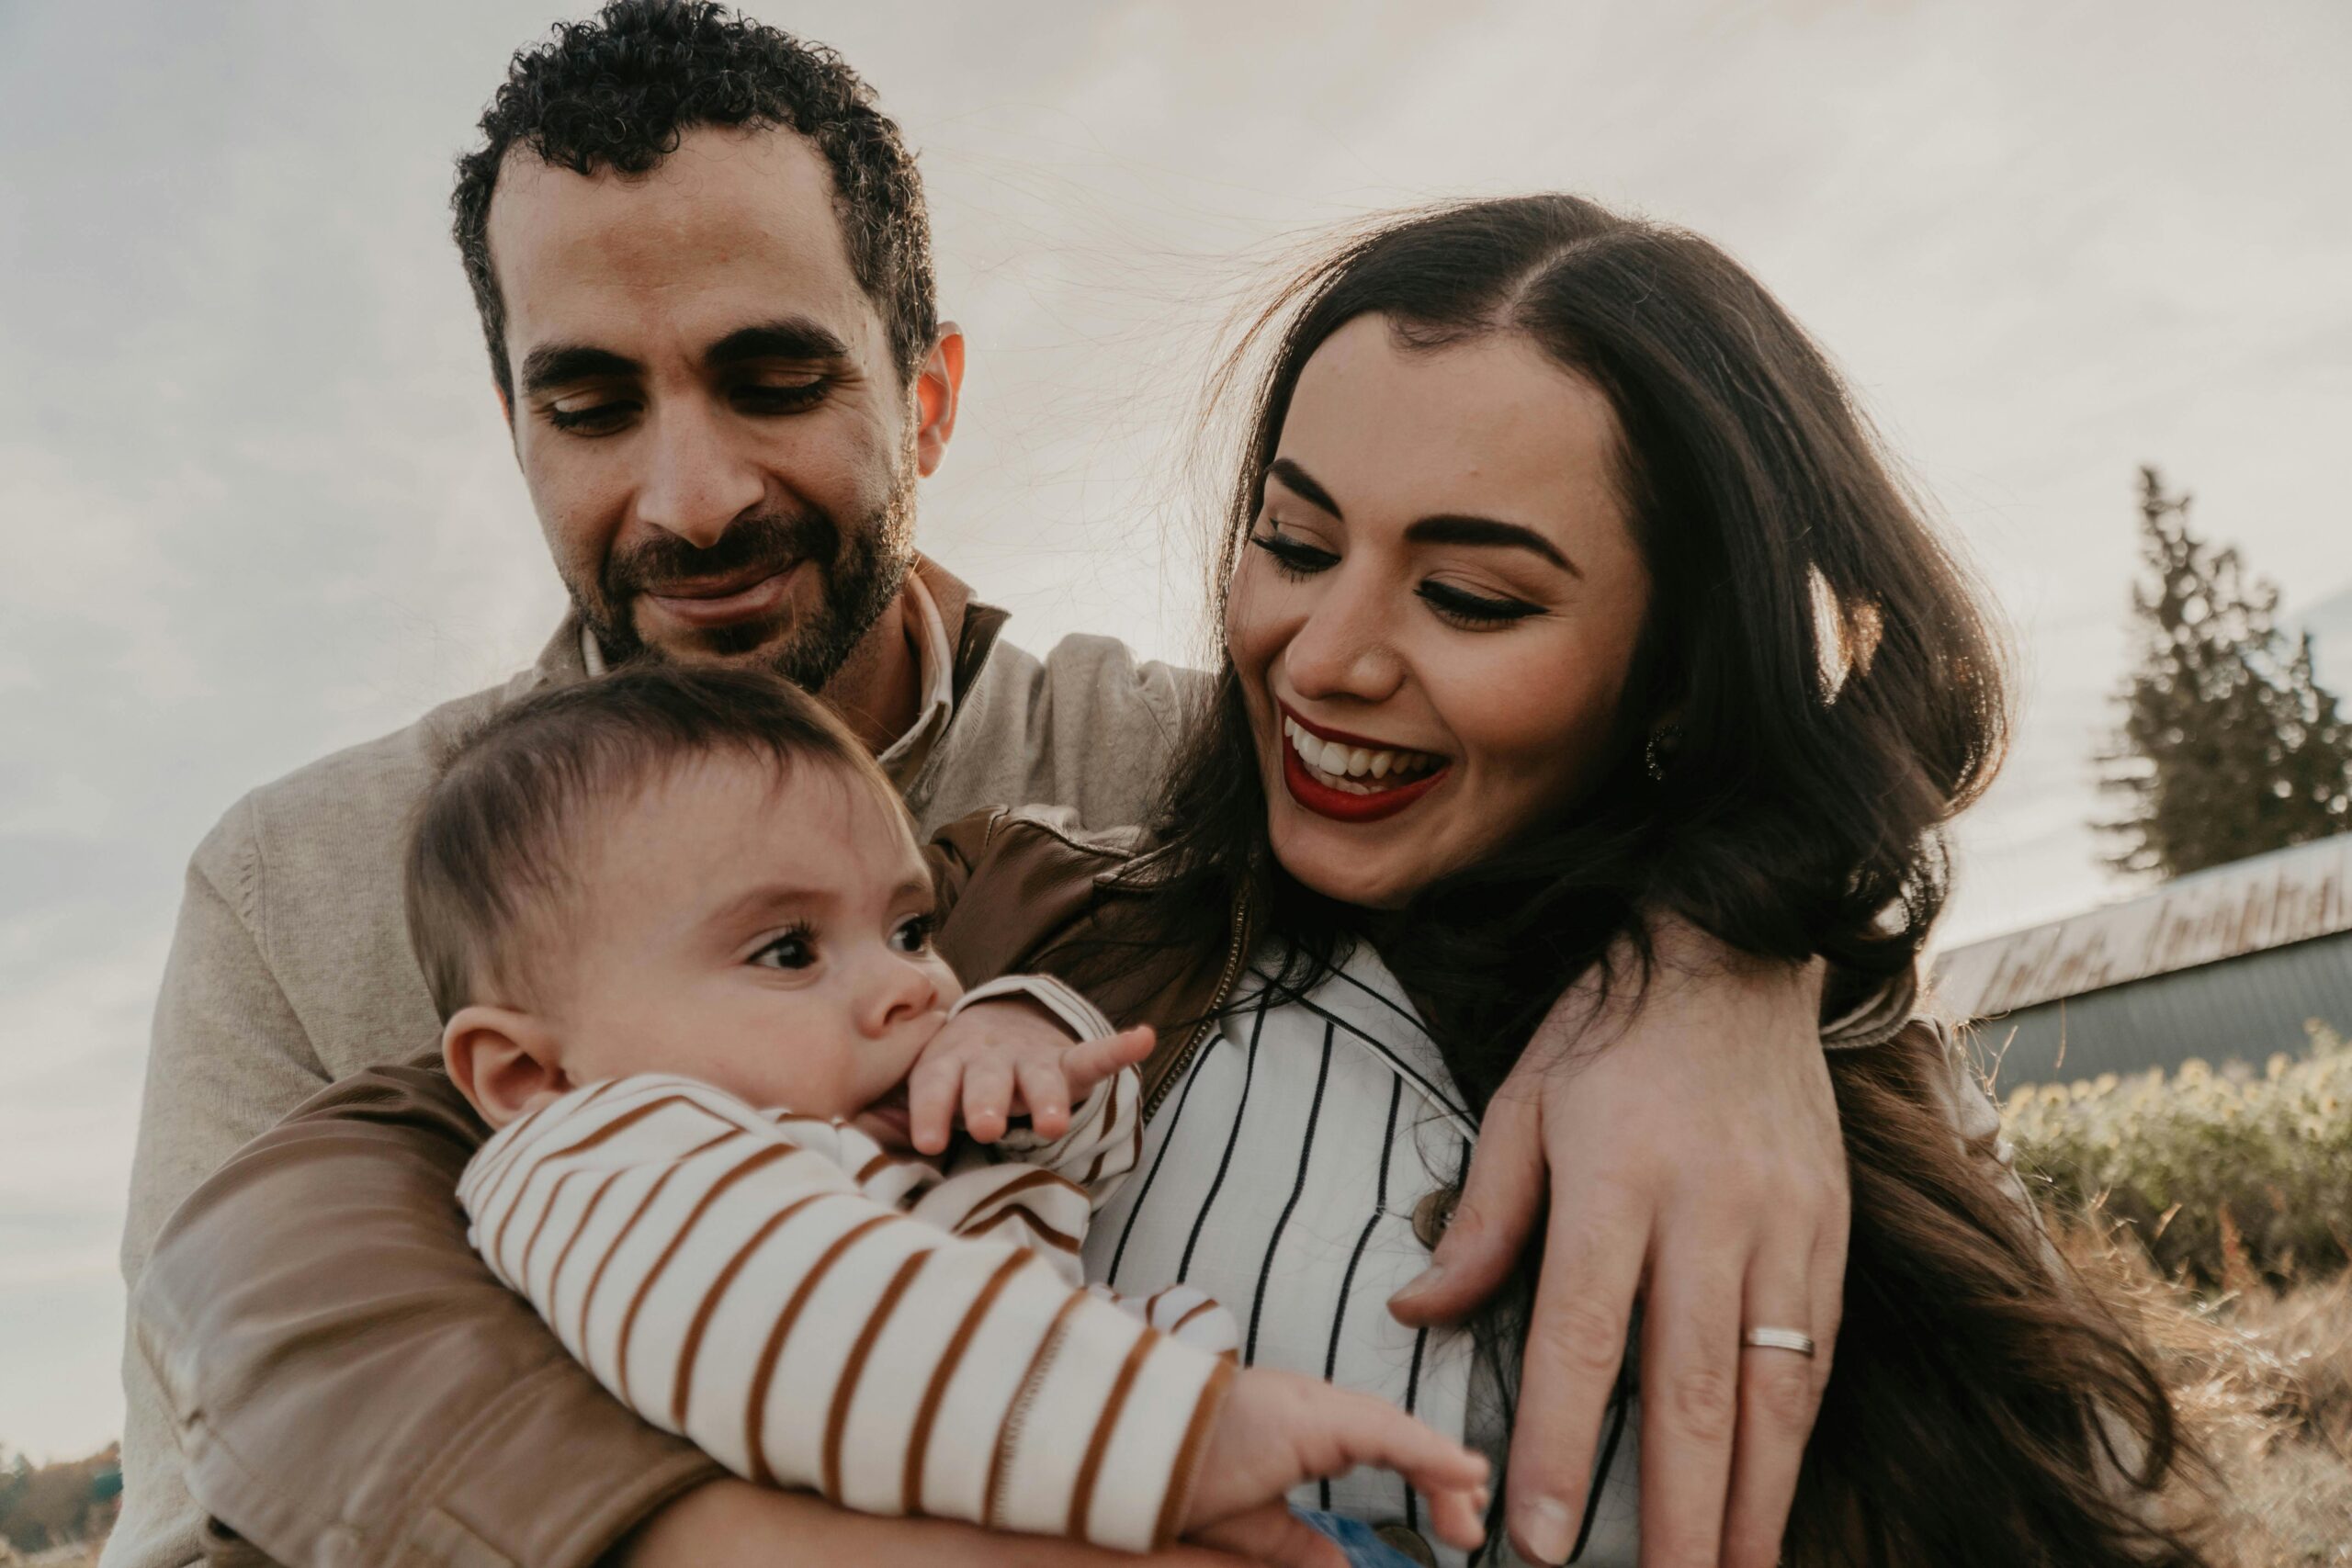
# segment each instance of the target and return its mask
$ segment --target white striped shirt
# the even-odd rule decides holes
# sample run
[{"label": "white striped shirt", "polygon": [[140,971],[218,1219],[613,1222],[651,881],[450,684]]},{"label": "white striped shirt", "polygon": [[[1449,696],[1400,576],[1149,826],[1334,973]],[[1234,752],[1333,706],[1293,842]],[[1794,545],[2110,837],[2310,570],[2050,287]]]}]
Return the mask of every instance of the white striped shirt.
[{"label": "white striped shirt", "polygon": [[[1430,1250],[1416,1234],[1416,1210],[1460,1188],[1477,1129],[1444,1061],[1398,985],[1367,943],[1297,997],[1271,989],[1284,950],[1272,942],[1259,951],[1224,1016],[1158,1106],[1145,1134],[1142,1170],[1102,1210],[1083,1251],[1089,1276],[1127,1292],[1186,1282],[1227,1303],[1240,1319],[1243,1364],[1283,1368],[1376,1394],[1488,1454],[1499,1475],[1509,1432],[1493,1376],[1474,1376],[1475,1345],[1469,1331],[1406,1328],[1387,1312],[1387,1298],[1427,1268]],[[1292,1502],[1419,1532],[1436,1561],[1459,1567],[1465,1555],[1428,1537],[1424,1507],[1404,1481],[1389,1472],[1365,1469],[1295,1490]],[[1635,1501],[1630,1410],[1621,1408],[1622,1429],[1604,1477],[1582,1563],[1632,1563]],[[1478,1563],[1515,1562],[1497,1530]]]},{"label": "white striped shirt", "polygon": [[842,1505],[876,1514],[922,1513],[1136,1551],[1162,1544],[1174,1533],[1209,1426],[1229,1376],[1232,1320],[1195,1289],[1119,1304],[1082,1286],[1079,1254],[1094,1204],[1133,1165],[1139,1146],[1136,1077],[1128,1071],[1096,1088],[1063,1138],[1023,1152],[1040,1165],[967,1157],[951,1172],[886,1151],[854,1126],[757,1110],[703,1083],[670,1076],[632,1076],[576,1090],[503,1130],[475,1156],[458,1187],[475,1245],[501,1280],[528,1298],[572,1355],[649,1421],[688,1438],[737,1474],[768,1484],[810,1487]]}]

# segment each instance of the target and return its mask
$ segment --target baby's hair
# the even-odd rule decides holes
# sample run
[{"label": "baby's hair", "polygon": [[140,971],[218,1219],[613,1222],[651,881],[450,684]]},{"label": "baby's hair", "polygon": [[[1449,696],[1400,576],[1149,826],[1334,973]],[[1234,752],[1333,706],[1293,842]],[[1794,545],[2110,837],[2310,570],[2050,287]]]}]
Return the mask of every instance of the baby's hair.
[{"label": "baby's hair", "polygon": [[404,901],[411,942],[442,1020],[480,998],[484,986],[517,987],[528,969],[516,952],[519,928],[571,892],[593,814],[609,812],[688,761],[723,752],[774,764],[781,777],[801,763],[818,762],[871,785],[899,812],[905,808],[878,764],[840,721],[811,695],[773,675],[752,671],[645,666],[536,694],[502,709],[455,744],[417,812],[405,867]]}]

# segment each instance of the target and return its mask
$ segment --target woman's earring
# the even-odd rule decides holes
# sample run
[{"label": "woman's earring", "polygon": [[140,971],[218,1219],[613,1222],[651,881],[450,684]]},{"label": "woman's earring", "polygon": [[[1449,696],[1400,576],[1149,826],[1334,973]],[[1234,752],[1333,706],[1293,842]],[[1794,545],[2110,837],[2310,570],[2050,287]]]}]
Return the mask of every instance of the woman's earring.
[{"label": "woman's earring", "polygon": [[1667,775],[1666,762],[1681,737],[1680,727],[1672,723],[1661,726],[1650,734],[1645,751],[1645,768],[1653,781],[1663,782]]}]

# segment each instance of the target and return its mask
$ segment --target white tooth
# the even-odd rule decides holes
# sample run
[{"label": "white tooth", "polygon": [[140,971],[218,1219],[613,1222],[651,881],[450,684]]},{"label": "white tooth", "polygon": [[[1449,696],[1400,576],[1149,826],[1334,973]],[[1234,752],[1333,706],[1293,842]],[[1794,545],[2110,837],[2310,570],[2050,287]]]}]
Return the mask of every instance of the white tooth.
[{"label": "white tooth", "polygon": [[1368,771],[1370,754],[1364,748],[1351,748],[1349,752],[1348,762],[1348,772],[1351,776],[1363,775]]},{"label": "white tooth", "polygon": [[1345,776],[1347,769],[1347,749],[1335,742],[1326,741],[1323,746],[1318,765],[1327,774],[1336,777]]},{"label": "white tooth", "polygon": [[1382,751],[1373,755],[1370,761],[1370,774],[1376,779],[1385,777],[1398,760],[1396,753]]}]

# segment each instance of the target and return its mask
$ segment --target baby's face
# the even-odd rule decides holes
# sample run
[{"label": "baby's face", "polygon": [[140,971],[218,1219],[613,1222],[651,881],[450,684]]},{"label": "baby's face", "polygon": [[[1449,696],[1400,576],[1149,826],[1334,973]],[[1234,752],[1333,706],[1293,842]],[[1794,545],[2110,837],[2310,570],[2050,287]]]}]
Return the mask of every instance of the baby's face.
[{"label": "baby's face", "polygon": [[933,884],[902,815],[865,782],[831,766],[801,762],[783,781],[766,761],[718,754],[680,767],[623,808],[585,817],[599,842],[582,847],[573,929],[551,933],[564,954],[541,969],[545,1017],[560,1038],[563,1073],[574,1084],[638,1072],[674,1072],[711,1083],[761,1107],[848,1118],[894,1147],[906,1144],[903,1081],[961,989],[956,975],[932,947]]}]

